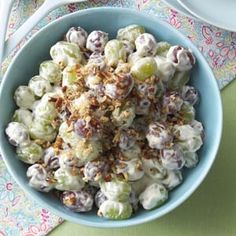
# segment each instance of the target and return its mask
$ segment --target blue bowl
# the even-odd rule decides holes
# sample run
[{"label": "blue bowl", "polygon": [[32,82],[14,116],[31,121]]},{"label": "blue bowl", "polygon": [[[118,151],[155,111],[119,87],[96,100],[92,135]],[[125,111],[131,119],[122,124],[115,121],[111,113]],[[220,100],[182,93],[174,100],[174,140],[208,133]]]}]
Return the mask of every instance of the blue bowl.
[{"label": "blue bowl", "polygon": [[[97,8],[80,11],[63,17],[46,26],[31,39],[18,54],[10,65],[1,85],[0,96],[0,105],[1,109],[0,124],[0,146],[3,157],[9,171],[16,181],[27,194],[44,207],[49,209],[56,214],[69,221],[95,227],[121,227],[135,225],[150,221],[159,218],[174,209],[186,200],[197,188],[206,176],[214,161],[220,142],[222,131],[222,107],[220,95],[216,81],[212,72],[206,61],[196,47],[184,36],[167,24],[162,22],[156,18],[144,15],[132,10],[117,8]],[[197,118],[204,124],[205,130],[205,138],[204,145],[199,152],[200,162],[197,167],[189,171],[184,171],[184,182],[178,187],[170,193],[170,197],[167,203],[160,207],[151,211],[140,210],[136,215],[129,219],[121,221],[117,221],[107,220],[97,217],[95,211],[93,212],[84,214],[74,213],[64,208],[57,198],[52,194],[47,194],[38,192],[29,186],[26,174],[27,166],[17,159],[14,147],[10,145],[3,131],[11,119],[13,113],[16,108],[13,98],[13,94],[16,88],[20,85],[27,84],[30,78],[38,73],[39,64],[43,61],[50,58],[49,53],[50,47],[62,38],[62,37],[70,27],[80,25],[88,31],[100,29],[109,33],[110,38],[114,38],[118,29],[133,23],[142,25],[146,28],[147,32],[154,34],[159,41],[163,40],[173,44],[179,44],[191,49],[196,57],[197,62],[192,74],[191,83],[200,91],[201,101],[197,108]]]}]

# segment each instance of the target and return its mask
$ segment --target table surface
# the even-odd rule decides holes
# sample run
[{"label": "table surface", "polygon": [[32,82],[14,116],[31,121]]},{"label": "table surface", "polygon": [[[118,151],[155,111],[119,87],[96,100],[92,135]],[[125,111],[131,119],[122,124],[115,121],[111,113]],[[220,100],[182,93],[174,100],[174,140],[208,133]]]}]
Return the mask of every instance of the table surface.
[{"label": "table surface", "polygon": [[236,88],[236,80],[221,91],[224,111],[224,124],[223,135],[219,152],[215,162],[210,172],[205,180],[194,194],[185,202],[179,207],[167,215],[152,222],[137,226],[119,229],[98,229],[74,224],[66,222],[56,228],[49,236],[73,236],[78,235],[95,236],[104,236],[108,235],[118,236],[122,235],[125,236],[134,235],[138,236],[148,235],[181,236],[185,235],[192,236],[212,236],[230,236],[236,235],[236,184],[235,180],[236,160]]}]

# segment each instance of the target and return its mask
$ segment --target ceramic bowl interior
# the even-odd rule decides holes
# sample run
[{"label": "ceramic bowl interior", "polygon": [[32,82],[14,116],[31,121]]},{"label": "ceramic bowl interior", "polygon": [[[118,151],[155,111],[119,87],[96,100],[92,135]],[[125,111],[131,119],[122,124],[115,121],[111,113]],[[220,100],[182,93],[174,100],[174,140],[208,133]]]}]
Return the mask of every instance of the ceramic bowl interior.
[{"label": "ceramic bowl interior", "polygon": [[[157,218],[169,212],[178,206],[192,194],[203,180],[208,172],[215,158],[221,138],[222,122],[222,110],[221,101],[216,81],[212,72],[202,55],[192,43],[169,25],[153,17],[147,16],[133,10],[117,8],[99,8],[80,11],[63,17],[50,24],[45,27],[32,38],[18,54],[10,65],[1,85],[0,96],[1,117],[0,118],[0,142],[1,152],[8,169],[16,181],[27,194],[40,204],[65,219],[73,222],[98,227],[123,227],[143,223]],[[26,85],[31,77],[38,74],[39,65],[42,61],[50,58],[49,53],[50,47],[63,38],[63,36],[70,27],[75,26],[81,26],[88,31],[99,29],[108,32],[110,39],[114,38],[118,29],[130,24],[139,24],[144,26],[147,32],[154,34],[159,41],[167,41],[172,44],[178,44],[191,49],[196,57],[197,61],[192,73],[191,82],[200,92],[201,100],[197,108],[197,117],[203,124],[205,128],[205,138],[204,145],[199,152],[200,162],[197,167],[188,171],[184,171],[184,182],[178,187],[170,193],[168,202],[157,209],[150,211],[141,210],[131,218],[123,221],[115,221],[107,220],[97,217],[95,211],[90,213],[82,214],[74,213],[64,208],[57,198],[52,194],[47,194],[38,192],[29,186],[26,176],[27,165],[24,164],[17,159],[14,147],[10,145],[4,133],[4,130],[11,118],[16,106],[13,99],[13,94],[16,88],[20,85]]]}]

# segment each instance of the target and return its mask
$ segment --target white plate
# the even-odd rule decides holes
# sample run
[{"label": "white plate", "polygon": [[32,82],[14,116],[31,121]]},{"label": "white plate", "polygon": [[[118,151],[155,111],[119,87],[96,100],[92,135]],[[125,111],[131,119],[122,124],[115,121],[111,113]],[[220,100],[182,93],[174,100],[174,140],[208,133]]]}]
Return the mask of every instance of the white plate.
[{"label": "white plate", "polygon": [[162,0],[163,2],[171,8],[174,9],[184,15],[188,17],[196,19],[195,18],[195,17],[184,8],[176,1],[178,0]]},{"label": "white plate", "polygon": [[236,31],[236,1],[234,0],[178,0],[178,1],[184,8],[195,16],[204,21],[210,24],[217,26],[217,27],[231,31]]}]

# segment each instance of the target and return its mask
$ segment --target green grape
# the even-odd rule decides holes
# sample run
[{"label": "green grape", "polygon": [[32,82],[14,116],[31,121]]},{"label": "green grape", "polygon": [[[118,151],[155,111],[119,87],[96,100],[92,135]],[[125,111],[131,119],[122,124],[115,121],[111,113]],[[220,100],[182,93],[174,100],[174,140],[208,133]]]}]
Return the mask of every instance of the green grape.
[{"label": "green grape", "polygon": [[122,181],[116,180],[112,180],[114,181],[107,182],[103,182],[100,184],[101,190],[106,197],[110,200],[121,201],[127,201],[129,197],[129,195],[131,191],[131,187],[129,183]]},{"label": "green grape", "polygon": [[155,59],[157,64],[157,68],[158,76],[162,81],[167,82],[172,79],[174,75],[176,70],[172,62],[167,61],[166,58],[160,56],[156,56]]},{"label": "green grape", "polygon": [[180,141],[184,141],[193,138],[191,137],[201,136],[202,130],[197,127],[193,127],[193,126],[189,124],[184,124],[186,125],[175,125],[173,131],[174,134],[176,139]]},{"label": "green grape", "polygon": [[196,152],[185,152],[184,155],[185,163],[185,167],[190,168],[192,168],[196,166],[199,160],[198,156]]},{"label": "green grape", "polygon": [[161,41],[162,42],[158,42],[157,45],[157,47],[156,54],[163,57],[166,57],[167,53],[171,46],[169,43]]},{"label": "green grape", "polygon": [[145,174],[151,178],[157,180],[163,179],[166,174],[167,170],[162,166],[160,161],[156,158],[149,158],[144,156],[142,159],[143,167]]},{"label": "green grape", "polygon": [[177,170],[178,171],[171,170],[167,170],[167,174],[166,174],[165,178],[160,181],[168,190],[172,190],[174,188],[178,185],[182,183],[183,178],[182,176],[182,172]]},{"label": "green grape", "polygon": [[17,147],[16,152],[18,156],[19,159],[24,162],[28,164],[33,164],[39,161],[43,156],[43,149],[37,144],[33,142],[32,142],[27,146],[21,147]]},{"label": "green grape", "polygon": [[12,116],[12,121],[13,121],[17,122],[22,123],[28,127],[31,125],[33,119],[32,114],[29,110],[20,108],[21,109],[17,109],[14,113],[13,118]]},{"label": "green grape", "polygon": [[180,111],[179,110],[178,117],[185,123],[189,123],[194,120],[195,116],[195,110],[193,106],[188,103],[184,102],[186,103],[183,103],[183,104]]},{"label": "green grape", "polygon": [[57,117],[58,113],[53,102],[48,101],[48,99],[44,99],[44,98],[39,101],[39,102],[35,107],[33,113],[36,118],[44,119],[46,123],[47,122],[50,123]]},{"label": "green grape", "polygon": [[39,71],[40,76],[41,76],[46,79],[51,83],[55,84],[59,84],[61,82],[61,78],[62,76],[60,66],[53,61],[52,60],[49,60],[45,61],[40,64]]},{"label": "green grape", "polygon": [[133,53],[128,56],[128,63],[132,66],[140,59],[144,57],[141,56],[136,52]]},{"label": "green grape", "polygon": [[125,48],[122,42],[118,40],[114,39],[115,40],[111,40],[106,44],[104,52],[106,61],[109,66],[117,66],[120,60],[121,61],[125,62],[127,56]]},{"label": "green grape", "polygon": [[53,126],[43,119],[35,119],[32,123],[30,127],[30,135],[32,139],[40,139],[46,141],[50,141],[50,142],[54,140],[56,136],[56,131],[53,127]]},{"label": "green grape", "polygon": [[52,86],[51,86],[50,82],[41,76],[35,76],[31,78],[28,85],[29,87],[37,97],[41,97],[46,93],[50,92],[52,90]]},{"label": "green grape", "polygon": [[190,71],[186,71],[182,72],[176,71],[173,77],[169,80],[167,85],[168,89],[172,90],[176,90],[180,89],[189,81],[190,77]]},{"label": "green grape", "polygon": [[188,125],[178,125],[174,126],[174,132],[177,144],[182,148],[183,152],[196,152],[202,146],[203,142],[201,136],[201,132],[197,129],[195,129],[191,126],[187,124]]},{"label": "green grape", "polygon": [[112,113],[112,120],[115,125],[115,126],[120,127],[126,128],[130,126],[132,123],[135,117],[135,106],[133,104],[127,103],[120,107],[115,108],[113,112]]},{"label": "green grape", "polygon": [[144,209],[149,210],[153,209],[160,206],[165,203],[168,198],[168,192],[164,186],[160,184],[156,183],[154,183],[150,185],[140,194],[139,198],[140,202]]},{"label": "green grape", "polygon": [[97,158],[102,151],[102,147],[100,142],[99,141],[91,140],[81,139],[77,144],[75,148],[75,154],[78,159],[79,159],[79,163],[80,165],[84,165],[84,164]]},{"label": "green grape", "polygon": [[27,86],[19,86],[16,90],[14,94],[14,99],[18,107],[27,109],[31,109],[33,105],[34,101],[35,103],[35,98],[34,94],[31,89]]},{"label": "green grape", "polygon": [[192,120],[190,124],[196,131],[197,132],[202,135],[203,135],[204,131],[203,124],[200,122],[196,120],[193,120],[193,122]]},{"label": "green grape", "polygon": [[66,169],[60,168],[59,169],[55,171],[54,176],[55,180],[57,181],[55,185],[55,188],[62,191],[65,190],[77,191],[82,189],[84,187],[85,183],[82,179],[81,176],[77,175],[73,175],[68,171]]},{"label": "green grape", "polygon": [[142,163],[140,159],[138,158],[133,158],[135,159],[127,160],[119,160],[117,164],[116,165],[116,173],[118,174],[122,174],[127,176],[128,181],[136,181],[142,178],[144,174],[144,171],[142,167]]},{"label": "green grape", "polygon": [[151,57],[144,57],[146,58],[142,58],[136,61],[134,65],[131,68],[131,73],[132,75],[135,79],[143,81],[148,78],[152,76],[157,74],[157,67],[155,59]]},{"label": "green grape", "polygon": [[142,34],[146,32],[145,31],[144,27],[137,25],[133,24],[135,25],[130,25],[124,28],[119,29],[117,35],[117,39],[122,40],[126,40],[131,42],[134,43],[137,37]]},{"label": "green grape", "polygon": [[130,217],[132,213],[132,207],[130,203],[126,202],[120,202],[109,200],[107,200],[103,202],[99,209],[98,214],[100,216],[110,219],[115,220],[119,220],[126,219]]},{"label": "green grape", "polygon": [[70,65],[66,67],[63,71],[62,86],[66,86],[69,87],[75,84],[75,83],[78,79],[76,70],[76,66],[74,65],[72,66]]},{"label": "green grape", "polygon": [[54,62],[58,64],[62,67],[66,67],[67,65],[71,65],[80,63],[83,59],[83,55],[79,48],[75,43],[71,43],[63,41],[59,41],[61,42],[57,42],[54,46],[52,46],[50,50],[50,54]]},{"label": "green grape", "polygon": [[65,143],[70,143],[70,144],[73,148],[76,147],[76,146],[81,139],[80,136],[79,136],[72,130],[70,128],[67,124],[66,120],[65,122],[61,123],[61,126],[60,124],[58,135],[62,138]]},{"label": "green grape", "polygon": [[178,142],[178,144],[182,149],[185,152],[197,152],[195,151],[199,150],[203,143],[202,138],[199,136],[195,136],[197,137],[192,137],[192,138],[187,140]]}]

